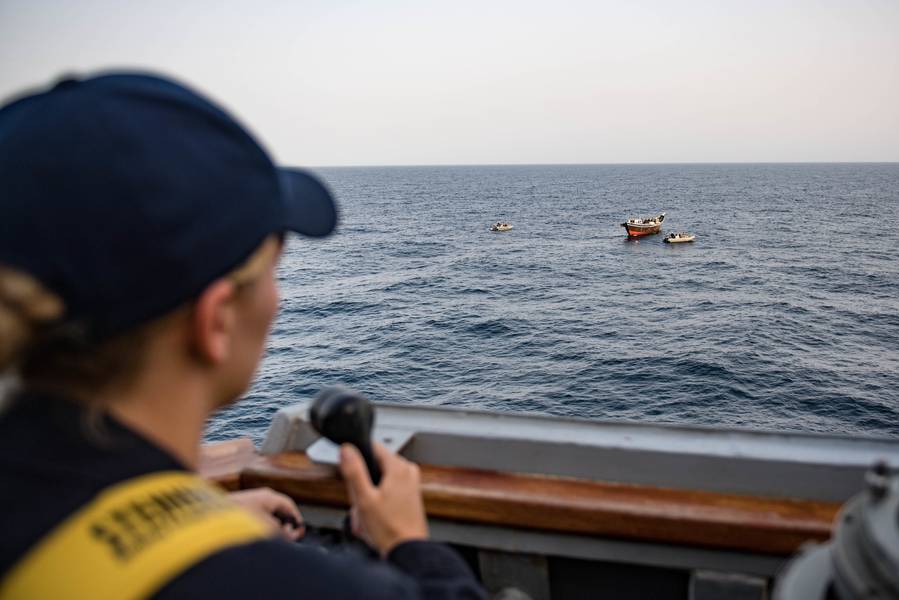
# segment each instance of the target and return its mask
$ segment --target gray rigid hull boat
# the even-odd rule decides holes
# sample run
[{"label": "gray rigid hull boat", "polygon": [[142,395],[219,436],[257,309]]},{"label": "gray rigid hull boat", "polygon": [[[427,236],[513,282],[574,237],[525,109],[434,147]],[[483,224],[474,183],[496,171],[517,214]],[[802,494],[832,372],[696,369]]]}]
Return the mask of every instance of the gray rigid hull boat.
[{"label": "gray rigid hull boat", "polygon": [[[774,578],[803,544],[826,542],[841,505],[861,490],[867,469],[878,460],[899,465],[899,440],[620,422],[609,422],[378,403],[373,438],[421,465],[423,493],[433,537],[459,548],[492,594],[513,587],[534,600],[595,597],[711,600],[727,598],[766,598]],[[341,530],[348,501],[336,469],[337,447],[319,436],[309,423],[307,403],[281,409],[274,418],[259,452],[247,438],[206,446],[200,473],[230,489],[267,486],[288,494],[298,502],[309,527],[335,532]]]},{"label": "gray rigid hull boat", "polygon": [[693,242],[696,236],[685,232],[679,232],[677,233],[672,233],[667,236],[663,239],[663,242],[668,243],[686,243]]}]

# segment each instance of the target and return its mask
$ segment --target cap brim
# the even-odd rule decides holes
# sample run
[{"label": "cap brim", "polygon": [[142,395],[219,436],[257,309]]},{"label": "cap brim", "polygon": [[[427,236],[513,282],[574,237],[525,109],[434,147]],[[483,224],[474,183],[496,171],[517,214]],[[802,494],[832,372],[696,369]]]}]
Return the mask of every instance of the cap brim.
[{"label": "cap brim", "polygon": [[279,173],[285,209],[285,229],[313,237],[324,237],[333,232],[337,223],[337,209],[333,196],[324,183],[311,174],[295,168],[279,168]]}]

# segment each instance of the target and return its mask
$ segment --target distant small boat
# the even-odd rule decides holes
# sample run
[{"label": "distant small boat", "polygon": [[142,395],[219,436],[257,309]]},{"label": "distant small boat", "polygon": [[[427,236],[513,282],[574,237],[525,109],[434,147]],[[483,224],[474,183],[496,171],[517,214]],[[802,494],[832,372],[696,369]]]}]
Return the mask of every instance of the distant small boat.
[{"label": "distant small boat", "polygon": [[679,232],[677,233],[671,233],[662,240],[666,243],[680,243],[693,242],[696,236],[685,232]]},{"label": "distant small boat", "polygon": [[620,225],[626,229],[628,237],[639,237],[647,235],[656,234],[660,232],[661,224],[665,218],[664,212],[656,216],[641,219],[637,218],[631,218]]},{"label": "distant small boat", "polygon": [[511,224],[503,222],[497,222],[491,226],[490,231],[498,232],[507,231],[513,229],[513,227]]}]

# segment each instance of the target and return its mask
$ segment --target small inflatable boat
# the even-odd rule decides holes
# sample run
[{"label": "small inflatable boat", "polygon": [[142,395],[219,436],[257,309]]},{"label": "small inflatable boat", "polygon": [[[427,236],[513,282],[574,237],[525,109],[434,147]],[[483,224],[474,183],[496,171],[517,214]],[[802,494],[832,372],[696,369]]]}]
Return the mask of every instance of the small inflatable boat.
[{"label": "small inflatable boat", "polygon": [[695,235],[690,234],[683,232],[677,233],[671,233],[662,240],[666,243],[680,243],[693,242],[695,238]]}]

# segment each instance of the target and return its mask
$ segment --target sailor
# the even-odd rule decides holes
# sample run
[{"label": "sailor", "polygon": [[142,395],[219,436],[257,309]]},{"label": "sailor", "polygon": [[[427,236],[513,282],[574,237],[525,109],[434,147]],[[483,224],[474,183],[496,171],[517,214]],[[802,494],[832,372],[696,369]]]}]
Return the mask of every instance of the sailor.
[{"label": "sailor", "polygon": [[275,167],[262,147],[226,112],[194,91],[168,79],[144,74],[114,73],[81,80],[65,80],[48,90],[22,97],[0,108],[0,374],[16,378],[0,417],[0,599],[35,598],[236,598],[485,598],[464,561],[448,547],[429,540],[417,466],[377,446],[383,477],[375,488],[357,449],[341,448],[341,470],[354,505],[357,529],[380,560],[288,542],[264,521],[194,474],[206,419],[245,393],[261,356],[278,301],[275,270],[289,231],[320,238],[333,232],[337,216],[332,196],[323,184],[306,172]]}]

